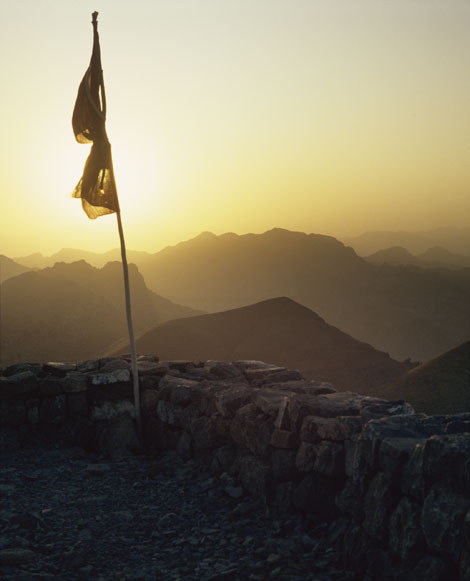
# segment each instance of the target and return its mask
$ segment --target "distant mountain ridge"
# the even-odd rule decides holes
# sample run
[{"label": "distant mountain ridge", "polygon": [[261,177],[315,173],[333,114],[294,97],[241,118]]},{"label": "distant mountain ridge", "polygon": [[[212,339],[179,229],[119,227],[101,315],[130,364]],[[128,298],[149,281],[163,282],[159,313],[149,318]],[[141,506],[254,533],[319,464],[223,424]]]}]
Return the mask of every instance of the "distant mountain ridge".
[{"label": "distant mountain ridge", "polygon": [[[74,361],[98,356],[104,352],[108,345],[126,336],[127,330],[125,314],[121,263],[109,263],[101,269],[94,268],[83,260],[73,263],[58,263],[53,267],[26,273],[8,279],[1,286],[1,307],[2,319],[0,339],[0,361],[2,365],[24,361],[45,361],[52,358]],[[165,320],[198,312],[173,303],[148,289],[136,266],[131,264],[129,268],[134,326],[137,331],[145,329]]]},{"label": "distant mountain ridge", "polygon": [[258,302],[277,296],[286,296],[316,312],[331,324],[356,338],[392,355],[396,359],[427,360],[466,340],[468,336],[470,278],[447,270],[443,273],[388,265],[378,266],[370,264],[341,242],[333,237],[274,229],[259,235],[213,234],[205,233],[193,239],[162,250],[141,266],[141,272],[151,288],[179,303],[210,312],[217,312]]},{"label": "distant mountain ridge", "polygon": [[[414,365],[410,363],[401,363],[368,345],[353,338],[327,323],[314,312],[286,297],[279,297],[236,309],[165,322],[142,334],[137,339],[137,350],[141,353],[154,353],[164,360],[184,359],[195,360],[219,359],[225,361],[241,359],[257,359],[300,370],[307,378],[332,382],[337,389],[376,395]],[[112,353],[118,355],[129,351],[128,342]]]},{"label": "distant mountain ridge", "polygon": [[393,247],[402,247],[414,254],[421,254],[431,248],[437,247],[441,247],[453,253],[468,256],[470,255],[470,227],[461,228],[451,227],[445,227],[432,230],[418,232],[396,231],[380,231],[366,232],[358,236],[341,238],[345,243],[353,247],[360,256],[368,256],[378,251]]},{"label": "distant mountain ridge", "polygon": [[18,275],[28,271],[30,269],[21,264],[18,263],[4,255],[0,255],[0,284],[7,279]]},{"label": "distant mountain ridge", "polygon": [[470,268],[470,256],[461,255],[453,253],[441,247],[430,248],[423,253],[418,255],[413,254],[403,247],[394,247],[380,250],[369,256],[364,259],[372,264],[379,265],[385,264],[396,265],[407,265],[416,266],[422,268],[448,268],[457,269]]},{"label": "distant mountain ridge", "polygon": [[437,357],[418,366],[404,374],[397,382],[395,386],[386,392],[386,396],[392,398],[402,398],[409,402],[419,412],[423,412],[431,415],[436,414],[453,414],[465,411],[470,412],[470,340]]}]

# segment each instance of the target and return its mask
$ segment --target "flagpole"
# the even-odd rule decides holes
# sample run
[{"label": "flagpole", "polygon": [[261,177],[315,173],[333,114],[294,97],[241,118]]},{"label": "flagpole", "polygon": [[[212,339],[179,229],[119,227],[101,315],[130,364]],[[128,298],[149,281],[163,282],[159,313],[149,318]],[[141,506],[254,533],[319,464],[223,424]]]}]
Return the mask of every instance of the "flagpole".
[{"label": "flagpole", "polygon": [[[125,242],[120,210],[116,212],[119,236],[120,240],[121,258],[123,270],[125,297],[126,314],[131,354],[131,363],[133,382],[133,388],[136,424],[137,428],[139,443],[143,444],[140,398],[140,392],[138,376],[136,349],[131,309],[130,290],[128,267]],[[114,181],[114,171],[112,171],[113,179]]]}]

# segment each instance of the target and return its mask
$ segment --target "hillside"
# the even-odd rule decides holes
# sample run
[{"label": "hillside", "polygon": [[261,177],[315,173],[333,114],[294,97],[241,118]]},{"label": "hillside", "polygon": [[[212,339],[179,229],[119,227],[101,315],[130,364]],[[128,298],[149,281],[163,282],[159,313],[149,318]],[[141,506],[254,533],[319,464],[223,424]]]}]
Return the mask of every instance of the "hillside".
[{"label": "hillside", "polygon": [[139,267],[150,288],[176,302],[209,312],[215,312],[243,306],[278,296],[286,296],[313,310],[330,323],[356,338],[392,355],[396,359],[427,360],[466,340],[468,336],[468,295],[470,291],[469,277],[453,271],[438,274],[432,270],[386,265],[376,266],[359,257],[353,250],[332,237],[275,229],[260,235],[251,234],[240,236],[233,234],[216,235],[204,233],[193,239],[162,250]]},{"label": "hillside", "polygon": [[470,256],[461,255],[453,253],[441,247],[433,247],[421,254],[415,255],[411,253],[403,247],[394,247],[380,250],[365,258],[369,263],[377,265],[385,264],[394,265],[407,265],[416,266],[422,268],[439,268],[462,269],[470,267]]},{"label": "hillside", "polygon": [[[141,353],[155,353],[163,360],[182,359],[197,360],[218,359],[226,361],[241,359],[257,359],[300,370],[307,378],[332,382],[338,390],[353,390],[363,394],[378,394],[389,383],[409,369],[412,365],[397,362],[385,354],[364,343],[358,341],[327,323],[314,312],[286,297],[267,300],[250,306],[227,311],[166,322],[141,335],[137,340],[137,351]],[[116,354],[128,352],[129,348],[127,343],[120,348]]]},{"label": "hillside", "polygon": [[4,255],[0,255],[0,284],[9,278],[10,278],[18,275],[28,271],[30,269],[18,263]]},{"label": "hillside", "polygon": [[402,398],[409,402],[419,412],[430,414],[449,414],[458,413],[464,410],[470,412],[470,341],[467,342],[432,360],[426,362],[409,371],[401,377],[394,387],[387,392],[387,397],[394,398]]},{"label": "hillside", "polygon": [[353,247],[360,256],[368,256],[380,250],[398,246],[406,248],[410,252],[414,254],[419,254],[425,252],[429,249],[435,247],[441,247],[453,253],[469,256],[470,252],[470,227],[464,228],[458,228],[448,227],[425,231],[414,232],[400,231],[382,231],[366,232],[358,236],[352,237],[343,237],[342,240],[347,244]]},{"label": "hillside", "polygon": [[[82,261],[69,264],[57,263],[54,267],[35,272],[28,272],[5,281],[1,287],[1,310],[2,316],[0,342],[0,361],[2,365],[23,361],[45,361],[49,359],[69,360],[73,361],[99,356],[110,343],[127,336],[127,326],[125,317],[122,269],[120,263],[109,263],[101,269],[97,269]],[[136,331],[143,330],[167,319],[194,314],[193,310],[173,303],[148,290],[143,279],[134,264],[129,266],[132,302],[133,320]]]}]

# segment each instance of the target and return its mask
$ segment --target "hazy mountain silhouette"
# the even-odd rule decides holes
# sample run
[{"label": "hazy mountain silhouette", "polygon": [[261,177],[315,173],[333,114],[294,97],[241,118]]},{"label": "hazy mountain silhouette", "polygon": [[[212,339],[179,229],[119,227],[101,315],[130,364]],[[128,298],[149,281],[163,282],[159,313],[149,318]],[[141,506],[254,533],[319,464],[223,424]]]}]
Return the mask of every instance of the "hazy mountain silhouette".
[{"label": "hazy mountain silhouette", "polygon": [[[137,350],[141,353],[154,353],[164,360],[179,359],[200,360],[215,359],[230,361],[241,359],[257,359],[300,370],[308,378],[332,382],[338,390],[352,390],[367,394],[378,393],[387,384],[409,369],[412,365],[393,360],[386,353],[380,352],[369,345],[358,341],[327,323],[314,312],[286,297],[267,300],[253,305],[222,312],[169,321],[160,325],[141,335],[137,340]],[[116,351],[120,354],[130,351],[127,343]]]},{"label": "hazy mountain silhouette", "polygon": [[441,247],[430,248],[425,252],[416,256],[403,247],[393,247],[384,250],[380,250],[365,258],[369,263],[377,265],[387,264],[394,265],[407,265],[416,266],[422,268],[448,268],[455,269],[470,268],[470,256],[466,256],[453,253]]},{"label": "hazy mountain silhouette", "polygon": [[393,231],[383,231],[367,232],[355,237],[342,237],[341,239],[347,244],[353,247],[360,256],[368,256],[380,250],[398,246],[403,247],[413,254],[419,254],[424,252],[431,248],[438,246],[454,253],[468,256],[470,253],[470,227],[462,228],[447,227],[433,230],[419,232]]},{"label": "hazy mountain silhouette", "polygon": [[[20,264],[32,268],[37,268],[41,269],[53,266],[56,262],[72,262],[84,260],[93,266],[100,268],[109,262],[116,261],[121,261],[121,250],[117,248],[103,253],[99,253],[71,248],[64,248],[59,251],[49,256],[45,256],[40,253],[36,253],[22,257],[18,257],[13,260]],[[151,254],[143,251],[126,250],[128,262],[134,263],[138,265],[152,256]]]},{"label": "hazy mountain silhouette", "polygon": [[[35,272],[29,272],[6,280],[1,287],[1,309],[2,315],[0,360],[2,364],[24,361],[65,360],[75,361],[99,356],[109,344],[126,336],[127,326],[125,317],[122,272],[121,263],[109,263],[101,269],[94,268],[83,260],[71,264],[57,263],[54,267]],[[172,303],[148,289],[136,266],[131,264],[129,268],[131,288],[133,319],[136,331],[143,330],[167,319],[194,314],[194,310]]]},{"label": "hazy mountain silhouette", "polygon": [[463,412],[470,412],[470,340],[447,352],[436,358],[422,364],[406,373],[387,394],[390,398],[402,398],[411,403],[417,411],[432,414],[451,414]]},{"label": "hazy mountain silhouette", "polygon": [[4,255],[0,255],[0,283],[1,283],[9,278],[13,277],[28,271],[30,269],[18,263]]},{"label": "hazy mountain silhouette", "polygon": [[421,361],[431,358],[468,339],[468,295],[470,287],[470,277],[457,271],[438,272],[401,266],[376,266],[359,257],[353,250],[332,237],[275,229],[260,235],[251,234],[240,236],[233,234],[216,235],[204,233],[193,239],[162,250],[140,267],[149,287],[179,303],[210,312],[231,309],[278,296],[287,296],[313,310],[330,323],[355,337],[391,354],[396,359],[410,358]]}]

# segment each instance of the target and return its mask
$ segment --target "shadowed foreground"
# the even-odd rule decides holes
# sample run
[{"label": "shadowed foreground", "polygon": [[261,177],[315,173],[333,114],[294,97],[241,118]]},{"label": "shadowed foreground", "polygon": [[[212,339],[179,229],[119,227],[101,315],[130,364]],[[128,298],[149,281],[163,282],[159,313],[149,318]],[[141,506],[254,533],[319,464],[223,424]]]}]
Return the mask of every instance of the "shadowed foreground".
[{"label": "shadowed foreground", "polygon": [[0,577],[8,580],[53,579],[153,580],[158,579],[243,579],[314,580],[353,579],[335,564],[337,557],[325,541],[326,525],[321,524],[306,533],[299,518],[276,520],[266,516],[259,501],[237,496],[237,488],[228,488],[232,496],[224,491],[230,477],[226,474],[220,478],[196,469],[195,461],[183,463],[176,455],[168,454],[157,460],[140,457],[129,457],[124,460],[107,463],[86,456],[80,448],[60,450],[23,451],[3,460],[0,472],[0,489],[4,498],[0,516]]}]

